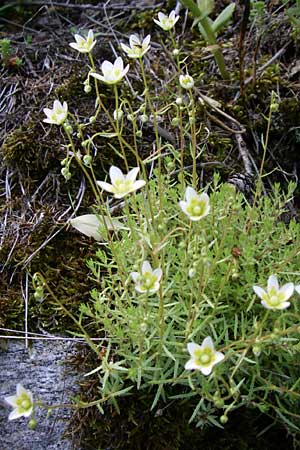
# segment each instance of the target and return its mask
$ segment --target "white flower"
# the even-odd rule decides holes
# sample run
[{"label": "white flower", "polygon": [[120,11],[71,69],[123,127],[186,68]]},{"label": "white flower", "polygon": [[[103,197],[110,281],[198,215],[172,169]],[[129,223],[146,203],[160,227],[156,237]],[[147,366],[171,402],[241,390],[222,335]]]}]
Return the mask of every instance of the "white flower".
[{"label": "white flower", "polygon": [[64,123],[67,117],[68,111],[68,107],[66,102],[64,101],[62,105],[59,100],[55,100],[53,104],[53,108],[52,109],[46,108],[43,109],[43,111],[47,117],[46,119],[43,119],[44,122],[52,124],[60,125]]},{"label": "white flower", "polygon": [[94,47],[96,43],[96,40],[94,40],[94,35],[92,30],[89,30],[87,37],[85,38],[75,33],[75,37],[76,43],[70,43],[69,45],[76,50],[81,53],[87,53],[91,52]]},{"label": "white flower", "polygon": [[8,420],[13,420],[22,417],[28,417],[32,414],[33,410],[33,396],[31,392],[23,387],[21,384],[17,384],[16,390],[17,394],[12,396],[7,397],[4,399],[6,403],[13,407],[13,411],[9,415]]},{"label": "white flower", "polygon": [[89,237],[93,237],[96,241],[100,241],[104,240],[103,234],[104,236],[106,233],[106,229],[114,231],[121,229],[126,229],[119,220],[111,218],[105,216],[103,217],[93,214],[87,214],[85,215],[79,216],[69,221],[74,228],[83,234]]},{"label": "white flower", "polygon": [[179,16],[176,16],[175,11],[176,10],[172,10],[168,16],[161,12],[158,13],[158,21],[157,19],[153,19],[155,23],[159,26],[164,30],[167,31],[171,30],[179,19]]},{"label": "white flower", "polygon": [[142,41],[138,35],[134,34],[130,36],[129,41],[129,45],[131,46],[124,45],[126,44],[121,43],[121,46],[124,52],[127,53],[128,57],[133,58],[142,58],[150,48],[150,40],[151,36],[147,35]]},{"label": "white flower", "polygon": [[110,62],[106,60],[102,63],[101,68],[103,75],[100,75],[96,73],[90,73],[90,75],[108,84],[115,84],[119,82],[127,73],[129,69],[129,65],[127,65],[124,69],[124,66],[123,61],[121,57],[118,57],[113,64]]},{"label": "white flower", "polygon": [[203,341],[201,346],[197,344],[193,343],[188,343],[187,346],[188,351],[191,357],[189,361],[185,365],[185,370],[200,370],[204,375],[208,375],[211,373],[213,366],[217,364],[224,359],[224,354],[215,350],[213,342],[211,337],[206,337]]},{"label": "white flower", "polygon": [[279,310],[288,308],[290,306],[290,302],[286,301],[293,295],[294,289],[294,283],[286,283],[283,287],[279,288],[277,277],[275,275],[271,275],[268,280],[267,286],[266,290],[258,286],[253,286],[254,292],[262,299],[261,303],[265,308],[273,310]]},{"label": "white flower", "polygon": [[103,189],[109,192],[114,194],[114,197],[118,199],[122,198],[128,194],[139,189],[147,183],[143,180],[136,180],[137,175],[140,169],[137,167],[130,170],[127,175],[124,175],[120,169],[114,166],[111,166],[109,173],[111,181],[111,184],[101,181],[97,181],[97,184]]},{"label": "white flower", "polygon": [[192,89],[194,86],[194,81],[193,77],[187,74],[185,75],[180,75],[179,80],[181,87],[188,90]]},{"label": "white flower", "polygon": [[205,193],[199,194],[191,187],[187,187],[185,194],[185,201],[180,201],[179,204],[182,210],[185,214],[189,216],[190,220],[197,221],[203,218],[208,215],[210,211],[209,196]]},{"label": "white flower", "polygon": [[141,272],[131,272],[130,274],[135,284],[135,288],[137,292],[142,293],[146,293],[150,294],[154,293],[158,291],[160,286],[160,280],[162,276],[162,269],[160,268],[153,270],[149,262],[145,260],[142,265]]}]

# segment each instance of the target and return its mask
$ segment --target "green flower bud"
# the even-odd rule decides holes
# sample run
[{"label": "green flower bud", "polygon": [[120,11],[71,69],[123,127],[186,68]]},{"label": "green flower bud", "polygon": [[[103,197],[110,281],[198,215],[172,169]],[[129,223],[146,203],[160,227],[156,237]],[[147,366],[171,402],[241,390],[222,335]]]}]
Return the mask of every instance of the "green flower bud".
[{"label": "green flower bud", "polygon": [[136,132],[136,136],[137,138],[141,138],[143,134],[141,130],[137,130]]},{"label": "green flower bud", "polygon": [[172,126],[177,126],[179,123],[179,119],[176,117],[174,117],[171,122]]},{"label": "green flower bud", "polygon": [[83,161],[84,165],[89,166],[90,166],[92,161],[92,157],[90,155],[86,155],[83,157]]},{"label": "green flower bud", "polygon": [[228,421],[228,417],[226,415],[222,415],[220,418],[221,425],[222,424],[226,424]]},{"label": "green flower bud", "polygon": [[35,430],[37,426],[37,422],[33,417],[28,423],[28,428],[32,430]]},{"label": "green flower bud", "polygon": [[89,93],[91,92],[92,88],[89,84],[87,85],[85,85],[84,88],[84,92],[88,94]]}]

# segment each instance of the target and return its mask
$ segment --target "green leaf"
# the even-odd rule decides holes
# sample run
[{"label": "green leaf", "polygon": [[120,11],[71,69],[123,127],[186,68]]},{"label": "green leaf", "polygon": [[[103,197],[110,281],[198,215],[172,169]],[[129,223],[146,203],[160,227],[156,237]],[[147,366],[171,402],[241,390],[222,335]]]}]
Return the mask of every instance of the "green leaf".
[{"label": "green leaf", "polygon": [[230,19],[232,16],[235,9],[235,3],[231,3],[222,11],[213,23],[212,27],[215,33],[218,33],[223,27]]},{"label": "green leaf", "polygon": [[198,7],[201,12],[201,16],[200,17],[201,19],[208,16],[213,10],[214,8],[214,0],[197,0]]}]

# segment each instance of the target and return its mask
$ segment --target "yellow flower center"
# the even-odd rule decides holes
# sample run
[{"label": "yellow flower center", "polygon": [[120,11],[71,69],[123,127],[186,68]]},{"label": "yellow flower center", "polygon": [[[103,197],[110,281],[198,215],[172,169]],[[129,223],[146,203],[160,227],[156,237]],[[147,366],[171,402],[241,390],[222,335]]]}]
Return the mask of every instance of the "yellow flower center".
[{"label": "yellow flower center", "polygon": [[29,409],[32,405],[31,406],[31,401],[26,394],[22,394],[16,401],[17,406],[18,404],[18,409],[21,411],[25,411]]},{"label": "yellow flower center", "polygon": [[132,187],[132,181],[130,180],[124,180],[120,179],[115,181],[115,185],[117,193],[121,194],[130,191]]},{"label": "yellow flower center", "polygon": [[192,198],[190,201],[188,206],[187,207],[187,211],[189,215],[197,217],[204,215],[206,206],[206,203],[203,201],[197,200],[199,199]]},{"label": "yellow flower center", "polygon": [[214,360],[215,359],[214,352],[208,347],[207,347],[203,349],[197,349],[194,354],[196,364],[197,364],[200,366],[207,366],[211,364]]},{"label": "yellow flower center", "polygon": [[139,281],[140,281],[141,287],[147,291],[153,289],[157,280],[157,277],[151,273],[149,272],[144,272],[146,273],[142,274]]}]

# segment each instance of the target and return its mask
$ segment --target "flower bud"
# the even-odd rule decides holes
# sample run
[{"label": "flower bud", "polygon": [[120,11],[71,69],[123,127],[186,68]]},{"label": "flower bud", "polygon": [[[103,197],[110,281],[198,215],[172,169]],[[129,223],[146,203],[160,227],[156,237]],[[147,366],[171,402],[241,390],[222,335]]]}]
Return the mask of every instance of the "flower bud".
[{"label": "flower bud", "polygon": [[179,119],[176,117],[174,117],[171,122],[172,126],[177,126],[179,123]]},{"label": "flower bud", "polygon": [[90,124],[91,123],[95,123],[96,119],[96,117],[95,116],[91,116],[89,119]]},{"label": "flower bud", "polygon": [[68,124],[66,125],[65,126],[66,133],[67,132],[71,134],[73,133],[73,129],[71,125],[70,124]]},{"label": "flower bud", "polygon": [[196,270],[193,268],[191,268],[188,273],[189,278],[192,279],[196,274]]},{"label": "flower bud", "polygon": [[92,161],[92,157],[90,155],[86,155],[83,157],[83,161],[84,165],[89,166],[90,166]]},{"label": "flower bud", "polygon": [[123,115],[124,114],[122,110],[114,110],[113,115],[114,120],[116,121],[120,121],[122,119]]},{"label": "flower bud", "polygon": [[137,130],[136,132],[136,136],[137,138],[141,138],[143,134],[141,130]]},{"label": "flower bud", "polygon": [[28,423],[28,428],[32,430],[35,430],[37,426],[37,422],[33,417]]},{"label": "flower bud", "polygon": [[140,119],[142,123],[147,123],[149,119],[147,115],[145,114],[144,114],[140,116]]},{"label": "flower bud", "polygon": [[128,114],[127,117],[128,121],[133,122],[134,120],[134,116],[132,114]]},{"label": "flower bud", "polygon": [[64,168],[61,169],[61,173],[67,182],[71,177],[71,172],[70,174],[69,169],[64,167]]},{"label": "flower bud", "polygon": [[175,103],[178,105],[182,105],[183,101],[182,97],[178,97],[177,99],[176,97]]},{"label": "flower bud", "polygon": [[84,88],[84,92],[88,94],[89,93],[91,92],[92,88],[89,84],[87,85],[85,85]]},{"label": "flower bud", "polygon": [[228,421],[228,417],[226,415],[222,415],[220,418],[221,425],[222,424],[226,424]]},{"label": "flower bud", "polygon": [[173,53],[174,56],[178,56],[179,54],[179,49],[175,48],[172,53]]}]

